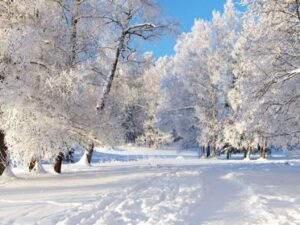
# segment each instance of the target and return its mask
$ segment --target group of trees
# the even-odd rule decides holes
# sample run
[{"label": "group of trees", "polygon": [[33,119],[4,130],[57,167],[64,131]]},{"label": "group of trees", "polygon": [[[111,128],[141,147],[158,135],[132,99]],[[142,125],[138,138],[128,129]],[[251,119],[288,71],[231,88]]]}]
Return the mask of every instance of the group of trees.
[{"label": "group of trees", "polygon": [[[162,17],[161,10],[153,0],[39,0],[35,1],[27,0],[23,1],[3,0],[0,4],[0,103],[1,107],[0,128],[5,136],[5,143],[8,149],[7,157],[1,157],[3,164],[7,165],[8,158],[12,159],[17,163],[27,164],[30,160],[38,162],[41,158],[50,159],[78,144],[90,151],[89,146],[112,142],[117,143],[126,139],[126,132],[133,127],[144,127],[136,117],[142,117],[146,110],[138,108],[140,86],[138,78],[153,61],[152,56],[139,54],[137,47],[144,41],[152,40],[171,30],[172,26]],[[133,136],[142,131],[133,131]],[[128,138],[136,139],[127,134]]]},{"label": "group of trees", "polygon": [[193,115],[198,122],[189,123],[193,126],[196,126],[197,132],[195,138],[195,142],[205,146],[209,145],[212,150],[213,157],[216,157],[217,151],[217,146],[224,140],[223,131],[230,114],[230,105],[227,94],[232,87],[233,83],[233,71],[234,61],[232,53],[240,31],[240,19],[239,14],[234,8],[233,2],[229,1],[225,6],[223,15],[215,11],[211,22],[200,20],[196,21],[191,33],[184,34],[179,38],[176,48],[176,54],[172,60],[173,65],[172,75],[183,84],[187,93],[186,97],[190,98],[189,105],[185,105],[187,101],[183,100],[180,107],[193,106]]},{"label": "group of trees", "polygon": [[89,161],[95,144],[117,144],[128,142],[149,146],[174,145],[184,147],[199,146],[217,156],[217,149],[225,145],[251,152],[255,147],[265,151],[266,147],[279,146],[287,149],[299,146],[300,85],[300,17],[298,0],[242,0],[243,7],[241,11],[236,10],[234,3],[230,0],[226,3],[223,14],[214,11],[212,21],[196,20],[191,32],[180,35],[175,47],[176,53],[171,57],[163,57],[155,61],[151,53],[141,54],[137,47],[145,41],[152,40],[175,29],[163,15],[155,0],[35,0],[1,0],[0,5],[0,149],[0,173],[8,164],[8,158],[18,163],[38,162],[41,158],[53,159],[77,144],[86,148]]},{"label": "group of trees", "polygon": [[299,55],[300,55],[300,32],[299,2],[290,0],[282,1],[262,1],[244,1],[248,5],[248,9],[244,15],[241,33],[234,52],[234,56],[236,63],[234,70],[235,78],[235,82],[234,87],[229,94],[234,112],[230,122],[230,126],[227,126],[227,140],[231,140],[236,145],[241,145],[247,149],[250,153],[252,149],[258,145],[262,152],[262,156],[264,156],[265,148],[272,146],[279,146],[285,149],[299,148],[300,122],[299,118],[300,108],[300,94],[299,90],[300,80],[298,68],[300,67]]},{"label": "group of trees", "polygon": [[159,121],[156,126],[162,131],[170,134],[174,134],[180,138],[171,137],[171,142],[177,139],[182,146],[198,146],[203,148],[203,152],[208,151],[205,155],[216,157],[218,153],[217,150],[226,147],[228,152],[238,149],[245,151],[245,157],[249,157],[252,151],[257,150],[261,151],[261,157],[265,157],[266,150],[274,146],[284,149],[299,149],[300,122],[300,88],[300,56],[300,34],[299,1],[292,0],[274,1],[270,0],[242,1],[241,11],[237,10],[233,2],[229,0],[225,5],[223,13],[214,12],[211,21],[196,20],[191,32],[182,34],[179,38],[175,48],[176,52],[175,56],[160,59],[156,66],[162,76],[161,87],[167,97],[156,109],[156,115]]}]

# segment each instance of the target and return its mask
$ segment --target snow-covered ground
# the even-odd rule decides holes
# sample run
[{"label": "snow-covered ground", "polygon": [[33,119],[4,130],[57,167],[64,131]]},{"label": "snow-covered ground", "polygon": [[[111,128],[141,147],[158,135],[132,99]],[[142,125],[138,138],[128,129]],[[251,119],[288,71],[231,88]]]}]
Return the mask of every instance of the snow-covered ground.
[{"label": "snow-covered ground", "polygon": [[[63,165],[63,174],[59,175],[50,172],[43,174],[30,174],[19,168],[13,170],[18,178],[8,180],[0,177],[0,224],[18,224],[22,225],[31,224],[67,224],[71,225],[80,224],[86,225],[93,224],[113,225],[132,224],[190,225],[211,224],[266,224],[270,225],[283,224],[300,224],[300,160],[273,159],[265,161],[255,160],[248,161],[234,160],[214,160],[198,159],[192,151],[186,154],[170,151],[163,151],[149,152],[145,150],[138,154],[134,151],[126,152],[100,149],[95,155],[95,160],[92,167],[78,164]],[[108,162],[106,153],[110,157],[123,160]],[[46,170],[51,171],[51,166],[45,165]],[[106,160],[99,160],[106,154]]]}]

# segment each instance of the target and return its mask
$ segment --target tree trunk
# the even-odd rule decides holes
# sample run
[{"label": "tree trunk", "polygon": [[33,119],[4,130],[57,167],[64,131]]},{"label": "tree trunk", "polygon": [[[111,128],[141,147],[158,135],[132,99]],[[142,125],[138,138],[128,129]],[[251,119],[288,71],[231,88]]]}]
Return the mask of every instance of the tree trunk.
[{"label": "tree trunk", "polygon": [[58,152],[60,153],[56,156],[54,164],[54,171],[58,173],[61,173],[62,160],[64,159],[64,154],[62,152]]},{"label": "tree trunk", "polygon": [[4,132],[0,130],[0,176],[1,176],[5,169],[8,164],[7,155],[7,148],[5,144],[4,137],[5,139],[5,135]]},{"label": "tree trunk", "polygon": [[268,148],[268,138],[265,138],[265,140],[262,154],[263,159],[266,159],[266,156]]},{"label": "tree trunk", "polygon": [[206,150],[206,158],[209,158],[210,156],[210,145],[207,145]]},{"label": "tree trunk", "polygon": [[218,102],[217,87],[216,85],[212,85],[212,89],[213,91],[212,96],[213,94],[212,109],[212,115],[213,127],[212,132],[213,130],[212,143],[212,150],[213,150],[212,154],[212,158],[217,159],[217,148],[218,132],[219,128],[218,130],[219,123],[218,118]]},{"label": "tree trunk", "polygon": [[266,148],[262,146],[258,145],[258,150],[260,154],[260,159],[265,159],[266,157]]},{"label": "tree trunk", "polygon": [[32,157],[29,164],[29,172],[31,172],[34,168],[37,162],[37,160],[35,156],[32,156]]},{"label": "tree trunk", "polygon": [[260,145],[258,143],[257,149],[260,155],[260,159],[262,156],[262,151]]},{"label": "tree trunk", "polygon": [[212,151],[213,154],[212,156],[215,160],[217,157],[217,147],[215,142],[213,145],[213,153]]},{"label": "tree trunk", "polygon": [[243,152],[244,154],[243,158],[245,159],[247,156],[247,148],[243,147]]},{"label": "tree trunk", "polygon": [[201,146],[201,156],[199,157],[204,158],[205,156],[205,146]]},{"label": "tree trunk", "polygon": [[231,155],[231,151],[232,149],[233,148],[229,147],[226,152],[226,159],[228,159],[229,160]]},{"label": "tree trunk", "polygon": [[262,159],[266,159],[266,149],[267,148],[263,147],[261,149],[261,157]]},{"label": "tree trunk", "polygon": [[69,61],[70,67],[74,67],[76,62],[76,58],[77,44],[77,26],[79,18],[78,19],[78,14],[79,8],[81,4],[81,0],[76,0],[76,4],[75,4],[72,12],[71,25],[72,25],[71,30],[71,50],[70,57]]},{"label": "tree trunk", "polygon": [[102,110],[105,108],[106,100],[108,95],[109,95],[111,88],[116,72],[119,61],[120,55],[124,47],[125,37],[126,39],[126,33],[122,33],[121,37],[120,38],[119,45],[117,48],[114,61],[110,75],[109,75],[107,84],[104,90],[103,96],[102,96],[100,104],[100,108],[98,109]]},{"label": "tree trunk", "polygon": [[87,160],[89,164],[91,163],[94,149],[94,143],[91,143],[86,151]]},{"label": "tree trunk", "polygon": [[245,159],[246,159],[250,160],[252,149],[252,147],[248,147],[246,152],[247,152]]},{"label": "tree trunk", "polygon": [[300,9],[299,11],[300,5],[300,0],[295,0],[296,2],[296,11],[299,21],[300,19]]}]

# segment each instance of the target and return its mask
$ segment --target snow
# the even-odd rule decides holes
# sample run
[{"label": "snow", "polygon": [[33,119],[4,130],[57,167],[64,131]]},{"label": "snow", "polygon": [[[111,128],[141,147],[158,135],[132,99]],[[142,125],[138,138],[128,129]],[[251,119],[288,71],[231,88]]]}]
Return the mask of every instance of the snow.
[{"label": "snow", "polygon": [[292,74],[296,74],[300,73],[300,68],[294,70],[288,73]]},{"label": "snow", "polygon": [[84,153],[79,161],[80,162],[75,163],[78,165],[85,166],[90,166],[90,162],[89,164],[86,153]]},{"label": "snow", "polygon": [[17,179],[17,178],[10,167],[9,166],[4,169],[3,173],[0,177],[0,183],[3,182],[1,183],[6,182],[12,180]]},{"label": "snow", "polygon": [[33,168],[33,172],[38,173],[46,173],[46,171],[40,161],[38,161],[35,163],[35,167]]},{"label": "snow", "polygon": [[[51,165],[43,165],[49,173],[37,174],[28,172],[21,168],[14,168],[14,172],[18,178],[0,183],[0,224],[50,224],[67,225],[82,224],[86,225],[93,224],[113,225],[132,224],[146,225],[187,224],[192,225],[207,224],[300,224],[300,159],[272,159],[263,161],[253,160],[216,160],[192,158],[183,154],[178,156],[169,151],[169,157],[164,157],[165,153],[159,150],[148,159],[146,150],[143,158],[134,158],[137,160],[121,161],[117,160],[102,162],[99,157],[102,149],[98,149],[91,167],[80,163],[63,165],[61,176],[53,175]],[[138,148],[128,151],[118,151],[124,155],[129,154],[133,157],[133,150],[138,152]],[[107,155],[114,151],[116,160],[120,156],[113,150],[106,150]],[[139,156],[143,155],[144,151],[140,149]]]},{"label": "snow", "polygon": [[[186,158],[198,158],[198,149],[183,150],[173,149],[154,149],[142,147],[126,146],[116,146],[112,147],[106,146],[95,149],[92,162],[95,163],[99,163],[117,161],[136,161],[161,158],[169,158],[174,159],[174,158],[182,156]],[[82,161],[77,163],[82,164]]]}]

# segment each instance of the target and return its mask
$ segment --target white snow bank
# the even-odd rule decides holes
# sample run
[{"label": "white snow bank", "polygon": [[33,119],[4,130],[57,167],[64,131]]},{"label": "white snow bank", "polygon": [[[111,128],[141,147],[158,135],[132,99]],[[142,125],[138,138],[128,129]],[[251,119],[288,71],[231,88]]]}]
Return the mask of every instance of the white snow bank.
[{"label": "white snow bank", "polygon": [[89,166],[91,166],[89,162],[88,161],[86,153],[86,151],[82,156],[80,160],[76,163],[76,165],[83,166],[91,167]]},{"label": "white snow bank", "polygon": [[0,177],[0,184],[3,183],[8,182],[12,180],[16,180],[17,178],[10,167],[8,166],[7,166]]},{"label": "white snow bank", "polygon": [[35,164],[35,166],[32,171],[35,173],[40,174],[46,173],[46,171],[42,165],[40,161],[37,161]]}]

